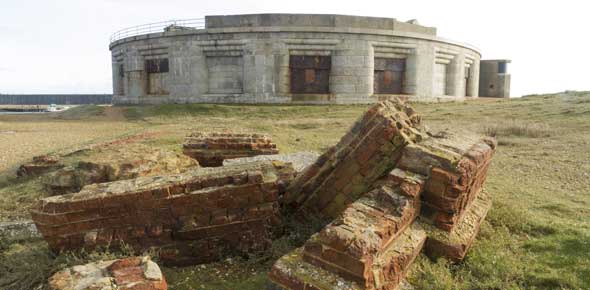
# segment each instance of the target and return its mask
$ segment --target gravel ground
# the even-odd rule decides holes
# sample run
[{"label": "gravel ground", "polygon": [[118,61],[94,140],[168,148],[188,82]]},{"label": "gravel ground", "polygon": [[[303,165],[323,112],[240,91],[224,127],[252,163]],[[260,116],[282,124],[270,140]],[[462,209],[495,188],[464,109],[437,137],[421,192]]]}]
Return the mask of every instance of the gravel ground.
[{"label": "gravel ground", "polygon": [[73,149],[80,146],[111,139],[126,133],[137,131],[141,127],[132,123],[95,120],[90,121],[78,120],[57,120],[47,115],[1,115],[0,120],[0,172],[13,169],[20,164],[31,159],[33,156]]}]

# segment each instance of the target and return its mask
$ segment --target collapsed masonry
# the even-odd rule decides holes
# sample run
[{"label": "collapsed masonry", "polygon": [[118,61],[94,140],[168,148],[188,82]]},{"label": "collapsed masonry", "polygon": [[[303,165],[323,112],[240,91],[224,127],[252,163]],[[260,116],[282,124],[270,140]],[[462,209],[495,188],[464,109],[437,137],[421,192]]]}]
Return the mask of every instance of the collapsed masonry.
[{"label": "collapsed masonry", "polygon": [[122,146],[106,146],[94,149],[89,156],[77,156],[78,161],[71,166],[64,167],[44,176],[43,183],[48,192],[54,195],[78,192],[86,185],[135,178],[145,176],[151,176],[165,174],[173,174],[185,172],[190,168],[198,166],[196,161],[184,155],[161,149],[139,144],[133,144]]},{"label": "collapsed masonry", "polygon": [[[85,186],[80,192],[45,198],[31,210],[32,217],[52,250],[56,251],[128,244],[137,249],[159,248],[160,260],[175,265],[203,263],[215,260],[227,253],[259,251],[267,248],[281,219],[279,205],[303,219],[313,216],[332,220],[329,224],[313,236],[300,248],[284,256],[275,263],[269,275],[275,289],[398,289],[414,259],[424,248],[427,255],[459,261],[465,257],[491,205],[490,198],[482,189],[496,145],[495,140],[463,132],[433,135],[422,128],[420,116],[409,106],[398,101],[388,101],[372,106],[340,141],[297,175],[291,164],[275,161],[242,162],[215,168],[196,168],[180,174],[144,177]],[[208,166],[239,155],[224,155],[220,153],[229,148],[254,148],[252,138],[227,134],[213,134],[215,142],[198,144],[193,152],[213,159],[198,159]],[[272,149],[275,144],[260,146]]]},{"label": "collapsed masonry", "polygon": [[268,136],[257,134],[218,133],[203,133],[197,132],[187,136],[183,145],[183,153],[197,160],[202,167],[215,167],[222,166],[225,159],[229,159],[262,155],[278,154],[278,149]]},{"label": "collapsed masonry", "polygon": [[278,198],[294,175],[291,165],[279,162],[267,161],[215,168],[198,168],[181,174],[138,178],[90,185],[75,193],[49,197],[42,200],[31,211],[32,218],[53,251],[91,249],[102,246],[117,246],[124,243],[141,251],[155,246],[160,248],[160,259],[166,263],[178,265],[203,263],[213,261],[230,252],[246,252],[263,250],[270,244],[272,231],[280,221]]},{"label": "collapsed masonry", "polygon": [[[302,218],[317,216],[334,220],[309,239],[304,246],[283,257],[276,262],[269,275],[276,289],[397,289],[415,258],[425,246],[427,254],[433,257],[443,256],[456,261],[463,259],[478,232],[479,227],[491,205],[490,199],[482,190],[488,167],[496,146],[495,140],[466,133],[433,136],[420,127],[420,118],[409,106],[396,102],[383,102],[372,107],[335,146],[331,148],[294,180],[285,195],[285,205]],[[332,273],[329,279],[323,279],[318,273]]]},{"label": "collapsed masonry", "polygon": [[129,290],[164,290],[168,289],[166,281],[158,265],[147,256],[142,257],[133,257],[116,260],[95,262],[71,267],[58,272],[49,278],[49,289],[54,290],[64,290],[68,289],[87,290],[95,289],[106,290],[128,289]]},{"label": "collapsed masonry", "polygon": [[21,178],[26,177],[37,176],[65,167],[59,160],[56,156],[42,155],[40,156],[35,156],[31,162],[28,162],[19,166],[16,173],[17,177]]}]

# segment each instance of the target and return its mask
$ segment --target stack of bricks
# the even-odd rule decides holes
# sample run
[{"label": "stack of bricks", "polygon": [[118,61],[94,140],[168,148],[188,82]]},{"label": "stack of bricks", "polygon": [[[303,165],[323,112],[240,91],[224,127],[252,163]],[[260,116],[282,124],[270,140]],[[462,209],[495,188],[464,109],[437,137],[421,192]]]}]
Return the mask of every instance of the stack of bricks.
[{"label": "stack of bricks", "polygon": [[71,267],[55,273],[49,280],[49,289],[54,290],[70,290],[74,289],[79,290],[114,290],[118,289],[139,290],[164,290],[168,289],[166,281],[158,265],[151,260],[149,256],[142,257],[132,257],[116,260],[95,262]]},{"label": "stack of bricks", "polygon": [[425,217],[439,228],[450,231],[461,217],[465,210],[475,199],[477,195],[481,190],[486,178],[489,164],[496,147],[495,139],[491,138],[483,138],[467,133],[455,134],[451,133],[442,138],[429,138],[418,144],[414,144],[405,148],[404,153],[398,165],[402,169],[429,176],[428,182],[423,195]]},{"label": "stack of bricks", "polygon": [[401,156],[403,148],[408,144],[420,140],[423,136],[423,132],[419,129],[420,123],[420,118],[411,107],[399,102],[384,102],[371,107],[339,142],[318,158],[315,163],[299,174],[288,190],[284,201],[289,208],[300,211],[306,215],[313,215],[323,218],[335,218],[349,205],[370,189],[375,181],[393,168]]},{"label": "stack of bricks", "polygon": [[223,160],[228,159],[261,155],[270,155],[279,153],[276,146],[269,137],[258,134],[217,133],[193,133],[186,137],[183,147],[183,153],[197,160],[202,167],[217,167],[223,165]]},{"label": "stack of bricks", "polygon": [[[337,218],[308,240],[303,247],[285,256],[275,263],[269,275],[275,289],[337,289],[342,285],[349,285],[345,289],[398,289],[413,261],[425,245],[426,253],[435,257],[443,256],[455,261],[462,260],[472,243],[491,204],[489,197],[482,190],[488,167],[496,146],[495,140],[470,134],[447,134],[443,137],[436,137],[417,128],[419,122],[408,122],[409,130],[396,130],[386,126],[376,129],[372,134],[394,140],[405,140],[398,146],[390,147],[392,151],[375,154],[369,138],[360,137],[358,141],[348,142],[354,131],[359,132],[370,130],[371,123],[364,120],[375,110],[378,116],[404,116],[400,111],[410,111],[407,106],[388,102],[374,106],[337,145],[317,160],[315,168],[310,168],[297,178],[286,195],[288,204],[303,216],[321,213],[325,216],[336,214]],[[337,182],[330,182],[331,173],[347,168],[363,153],[374,157],[381,162],[368,161],[377,168],[341,175],[350,183],[356,186],[359,179],[368,184],[357,189],[371,187],[360,195],[338,187]],[[317,203],[323,200],[329,200],[345,208],[341,211],[329,209]],[[336,153],[355,151],[341,146],[351,147],[364,141],[364,145],[353,155]],[[313,279],[315,273],[332,273],[329,280]],[[407,131],[414,132],[414,138],[408,138]],[[397,121],[389,125],[401,129]],[[337,197],[343,192],[348,199]],[[372,174],[379,174],[375,181]]]},{"label": "stack of bricks", "polygon": [[269,274],[270,278],[278,289],[335,289],[337,284],[316,281],[302,280],[307,273],[295,272],[281,265],[290,262],[286,260],[296,259],[309,264],[304,267],[312,271],[329,271],[341,277],[349,283],[354,283],[358,289],[396,289],[402,282],[411,264],[421,251],[426,239],[426,233],[415,221],[420,212],[420,194],[426,184],[422,176],[405,174],[400,169],[395,169],[376,182],[376,188],[365,194],[343,211],[341,215],[308,240],[302,249],[296,252],[299,257],[286,256],[277,262]]},{"label": "stack of bricks", "polygon": [[121,242],[142,250],[155,246],[160,248],[160,259],[169,264],[193,264],[212,261],[229,252],[245,252],[264,249],[269,245],[273,228],[280,223],[278,204],[279,196],[295,174],[291,164],[270,161],[215,168],[201,168],[177,175],[146,177],[85,186],[80,192],[45,198],[31,210],[33,220],[53,251],[82,249],[91,249],[101,246],[116,246]]},{"label": "stack of bricks", "polygon": [[479,227],[491,205],[490,198],[482,192],[489,165],[497,145],[494,138],[486,138],[463,132],[448,134],[443,138],[429,138],[420,143],[406,147],[398,166],[408,171],[429,176],[426,186],[422,195],[422,209],[421,220],[429,233],[429,238],[426,244],[426,251],[428,255],[435,257],[443,256],[457,262],[464,258],[479,231]]}]

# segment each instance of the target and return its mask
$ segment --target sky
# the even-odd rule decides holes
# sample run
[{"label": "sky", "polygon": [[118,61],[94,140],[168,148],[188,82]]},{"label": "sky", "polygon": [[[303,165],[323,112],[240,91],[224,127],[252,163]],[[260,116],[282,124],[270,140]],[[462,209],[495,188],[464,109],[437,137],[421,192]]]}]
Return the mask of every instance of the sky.
[{"label": "sky", "polygon": [[209,15],[264,13],[314,13],[358,15],[395,18],[402,21],[417,18],[422,25],[438,27],[438,36],[471,44],[481,50],[483,59],[512,59],[509,70],[512,75],[512,96],[573,90],[590,90],[590,79],[587,73],[590,68],[590,19],[587,15],[590,3],[581,0],[537,1],[496,0],[492,1],[462,0],[403,0],[322,1],[302,0],[293,1],[265,0],[227,0],[205,1],[157,0],[55,0],[1,0],[0,6],[0,93],[29,93],[33,94],[54,93],[112,93],[111,58],[108,47],[110,35],[120,29],[141,24],[174,19],[200,18]]}]

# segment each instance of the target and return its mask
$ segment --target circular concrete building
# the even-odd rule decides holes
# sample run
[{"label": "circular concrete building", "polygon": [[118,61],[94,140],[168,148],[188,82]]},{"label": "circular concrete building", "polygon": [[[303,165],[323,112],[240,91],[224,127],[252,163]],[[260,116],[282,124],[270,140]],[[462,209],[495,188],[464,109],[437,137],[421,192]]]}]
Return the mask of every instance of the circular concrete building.
[{"label": "circular concrete building", "polygon": [[282,14],[254,14],[255,15],[207,16],[203,19],[157,23],[125,29],[114,34],[110,46],[112,55],[114,103],[125,104],[186,103],[369,103],[396,96],[428,100],[451,98],[478,97],[479,88],[480,52],[470,45],[436,37],[436,28],[420,26],[415,21],[403,22],[387,18],[334,15]]}]

